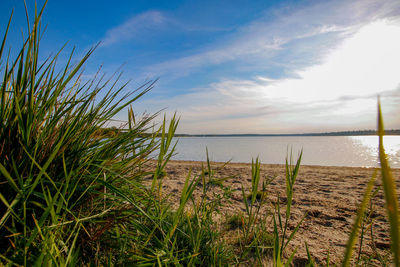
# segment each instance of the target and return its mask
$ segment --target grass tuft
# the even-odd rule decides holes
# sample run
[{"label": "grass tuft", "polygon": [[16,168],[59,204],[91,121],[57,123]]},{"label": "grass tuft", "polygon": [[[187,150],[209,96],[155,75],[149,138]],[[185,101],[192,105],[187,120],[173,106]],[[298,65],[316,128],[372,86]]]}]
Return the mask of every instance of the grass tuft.
[{"label": "grass tuft", "polygon": [[232,214],[234,215],[227,216],[226,220],[226,224],[227,224],[229,229],[232,230],[234,230],[242,227],[244,223],[244,218],[242,214]]}]

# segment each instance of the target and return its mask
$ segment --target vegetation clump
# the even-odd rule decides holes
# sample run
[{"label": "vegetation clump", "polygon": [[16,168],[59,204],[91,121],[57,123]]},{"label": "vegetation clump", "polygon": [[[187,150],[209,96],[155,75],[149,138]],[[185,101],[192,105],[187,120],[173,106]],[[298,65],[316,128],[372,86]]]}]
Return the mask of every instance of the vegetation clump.
[{"label": "vegetation clump", "polygon": [[[266,199],[267,193],[268,192],[258,191],[255,196],[255,201],[257,202],[261,202],[265,197]],[[248,194],[247,197],[247,201],[250,202],[251,202],[253,196],[251,195],[253,194]]]},{"label": "vegetation clump", "polygon": [[244,222],[244,218],[242,214],[234,214],[229,216],[228,216],[226,220],[226,224],[227,224],[229,229],[232,230],[234,230],[239,228],[243,226]]}]

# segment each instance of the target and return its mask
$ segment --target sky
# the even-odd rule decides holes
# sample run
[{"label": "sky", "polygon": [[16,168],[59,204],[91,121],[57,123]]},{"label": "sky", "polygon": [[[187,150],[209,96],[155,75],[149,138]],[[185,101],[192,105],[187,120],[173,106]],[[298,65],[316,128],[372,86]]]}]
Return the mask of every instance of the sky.
[{"label": "sky", "polygon": [[[213,1],[209,0],[197,1],[103,1],[49,0],[44,12],[42,23],[46,28],[41,44],[41,55],[46,56],[56,52],[67,43],[60,56],[59,64],[65,63],[71,50],[75,48],[75,61],[92,47],[100,43],[86,65],[84,78],[89,79],[95,76],[101,66],[100,72],[110,76],[117,71],[124,71],[120,83],[131,81],[124,91],[134,90],[150,80],[158,79],[153,89],[133,105],[136,114],[153,113],[161,110],[169,117],[176,112],[180,119],[178,133],[197,134],[242,134],[249,133],[264,134],[324,132],[370,129],[376,129],[377,96],[381,98],[386,129],[400,129],[400,0],[272,1]],[[0,34],[4,33],[5,27],[12,10],[14,11],[8,43],[15,52],[20,48],[21,38],[26,32],[26,20],[23,0],[0,1]],[[33,15],[34,1],[26,0],[29,14]],[[124,111],[116,119],[124,121],[128,117]],[[45,1],[37,1],[39,8]]]}]

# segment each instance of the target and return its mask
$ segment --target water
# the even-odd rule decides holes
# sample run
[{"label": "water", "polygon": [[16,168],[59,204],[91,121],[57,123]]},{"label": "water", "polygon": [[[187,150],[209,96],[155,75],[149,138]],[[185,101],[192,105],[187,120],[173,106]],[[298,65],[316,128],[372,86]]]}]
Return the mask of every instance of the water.
[{"label": "water", "polygon": [[[252,158],[259,156],[262,163],[277,164],[284,164],[288,148],[292,147],[295,157],[303,147],[303,155],[302,164],[307,165],[338,166],[369,167],[374,167],[379,166],[378,153],[378,136],[275,136],[273,137],[185,137],[179,138],[177,149],[178,154],[174,156],[173,160],[182,160],[205,161],[206,157],[206,146],[208,149],[210,160],[220,162],[224,162],[230,160],[233,162],[251,162]],[[396,168],[400,168],[400,136],[385,136],[384,141],[385,149],[392,167]]]}]

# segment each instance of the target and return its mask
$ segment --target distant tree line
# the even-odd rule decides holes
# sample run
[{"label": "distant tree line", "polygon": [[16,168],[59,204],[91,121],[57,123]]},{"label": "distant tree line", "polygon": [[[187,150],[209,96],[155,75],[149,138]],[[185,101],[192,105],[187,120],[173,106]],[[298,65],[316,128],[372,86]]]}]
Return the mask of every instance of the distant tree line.
[{"label": "distant tree line", "polygon": [[[377,135],[377,130],[356,130],[354,131],[346,131],[334,132],[314,133],[310,133],[288,134],[176,134],[175,137],[243,137],[271,136],[360,136]],[[393,129],[391,130],[386,130],[384,135],[400,135],[400,129]]]},{"label": "distant tree line", "polygon": [[[377,130],[356,130],[354,131],[327,132],[321,133],[310,133],[288,134],[175,134],[175,137],[246,137],[269,136],[370,136],[377,135]],[[98,135],[101,135],[103,137],[111,137],[128,130],[124,129],[115,127],[111,127],[109,128],[99,128]],[[400,135],[400,129],[393,129],[391,130],[386,130],[384,135]],[[152,134],[141,133],[144,136]]]}]

